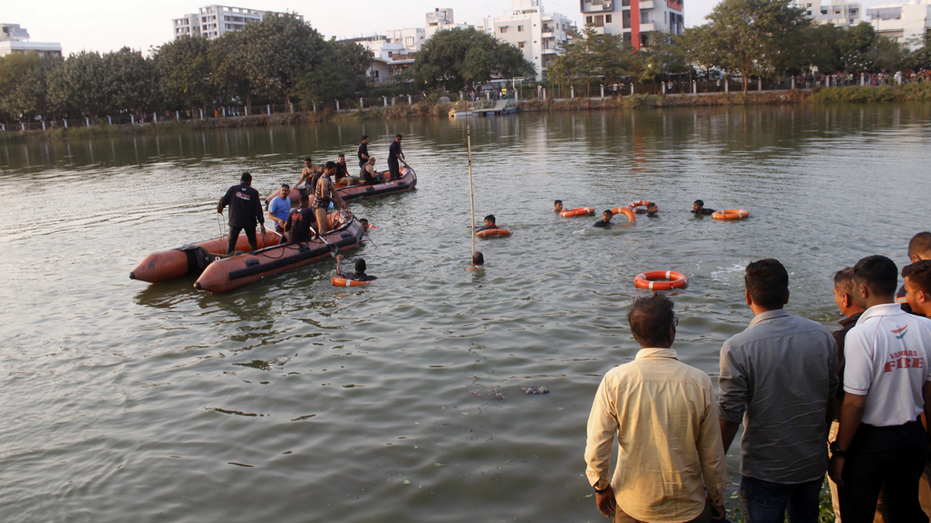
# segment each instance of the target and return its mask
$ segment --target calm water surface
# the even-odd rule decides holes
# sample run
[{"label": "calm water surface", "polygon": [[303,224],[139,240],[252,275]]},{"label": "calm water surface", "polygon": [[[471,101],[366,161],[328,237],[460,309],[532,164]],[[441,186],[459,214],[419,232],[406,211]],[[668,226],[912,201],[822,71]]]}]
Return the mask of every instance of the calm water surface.
[{"label": "calm water surface", "polygon": [[[0,512],[4,521],[346,521],[600,521],[582,463],[587,413],[601,375],[637,354],[624,317],[637,291],[631,280],[644,270],[671,269],[690,275],[690,286],[673,294],[680,322],[675,347],[681,359],[715,376],[720,345],[753,317],[743,300],[742,269],[750,260],[775,256],[791,274],[790,312],[833,326],[838,317],[831,292],[833,272],[867,254],[882,253],[903,264],[910,235],[928,229],[931,105],[842,106],[838,105],[536,114],[471,120],[476,217],[493,212],[513,237],[476,242],[489,264],[484,271],[465,273],[471,251],[465,120],[432,119],[232,130],[0,147],[1,235],[0,340]],[[195,292],[190,278],[154,286],[128,279],[128,273],[146,254],[219,235],[215,202],[248,169],[262,195],[297,179],[303,156],[329,160],[344,151],[352,163],[362,133],[372,135],[371,150],[383,167],[390,138],[404,132],[404,150],[421,178],[415,192],[352,204],[353,212],[379,226],[348,260],[364,255],[377,283],[355,290],[331,287],[333,260],[274,276],[226,295]],[[662,216],[603,231],[589,228],[598,217],[562,219],[550,212],[557,197],[571,207],[609,208],[646,198],[660,203]],[[730,224],[688,214],[696,197],[712,208],[748,208],[752,218]],[[548,395],[525,395],[520,387],[548,387]]]}]

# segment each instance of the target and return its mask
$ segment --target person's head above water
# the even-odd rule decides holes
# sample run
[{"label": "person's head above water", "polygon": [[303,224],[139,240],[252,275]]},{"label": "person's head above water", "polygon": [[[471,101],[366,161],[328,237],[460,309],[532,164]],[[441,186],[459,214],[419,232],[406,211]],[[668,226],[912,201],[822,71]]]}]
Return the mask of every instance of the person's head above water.
[{"label": "person's head above water", "polygon": [[700,200],[695,200],[693,203],[693,212],[701,212],[703,209],[704,203],[703,201],[699,199]]},{"label": "person's head above water", "polygon": [[365,274],[365,272],[367,268],[365,260],[362,258],[360,258],[355,261],[355,272],[359,274]]},{"label": "person's head above water", "polygon": [[472,265],[475,266],[480,266],[484,265],[484,258],[482,252],[476,252],[473,254],[472,261]]},{"label": "person's head above water", "polygon": [[487,215],[484,219],[484,225],[487,227],[494,227],[496,224],[496,219],[494,215]]},{"label": "person's head above water", "polygon": [[365,218],[363,218],[359,220],[359,221],[363,229],[367,229],[369,227],[369,223],[367,219]]},{"label": "person's head above water", "polygon": [[656,204],[652,202],[649,202],[646,207],[647,211],[652,212],[658,212],[658,208]]},{"label": "person's head above water", "polygon": [[561,212],[563,209],[563,202],[560,200],[555,200],[554,205],[554,211],[557,212]]},{"label": "person's head above water", "polygon": [[605,223],[609,222],[613,216],[613,212],[610,210],[605,210],[604,212],[603,210],[602,221]]}]

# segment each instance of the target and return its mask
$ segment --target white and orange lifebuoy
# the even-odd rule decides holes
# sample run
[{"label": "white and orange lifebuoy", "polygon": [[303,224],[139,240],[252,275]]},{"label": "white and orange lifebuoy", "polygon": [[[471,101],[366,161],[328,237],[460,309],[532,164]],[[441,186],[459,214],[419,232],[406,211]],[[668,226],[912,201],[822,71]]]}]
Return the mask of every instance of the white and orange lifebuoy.
[{"label": "white and orange lifebuoy", "polygon": [[476,235],[478,237],[496,237],[494,236],[502,237],[506,237],[511,235],[511,231],[506,229],[498,228],[491,228],[493,229],[488,229],[477,232]]},{"label": "white and orange lifebuoy", "polygon": [[366,281],[361,281],[343,278],[341,277],[333,277],[330,282],[335,286],[346,287],[350,287],[367,285],[370,282]]},{"label": "white and orange lifebuoy", "polygon": [[[639,200],[631,202],[627,206],[627,208],[632,210],[637,207],[642,206],[648,206],[655,203],[654,202],[645,200]],[[657,211],[660,210],[657,204]]]},{"label": "white and orange lifebuoy", "polygon": [[746,218],[749,216],[749,212],[745,210],[735,209],[729,210],[719,210],[712,213],[712,218],[719,220],[737,220]]},{"label": "white and orange lifebuoy", "polygon": [[569,210],[565,210],[559,213],[561,217],[572,217],[590,215],[595,213],[595,209],[591,207],[584,207]]},{"label": "white and orange lifebuoy", "polygon": [[636,216],[635,212],[630,209],[621,207],[616,207],[618,208],[611,209],[612,214],[615,215],[621,214],[625,215],[628,219],[628,223],[636,223]]},{"label": "white and orange lifebuoy", "polygon": [[[653,290],[667,290],[675,288],[682,288],[688,285],[688,277],[684,274],[672,271],[650,271],[636,275],[634,282],[636,287]],[[669,281],[655,281],[664,279]]]}]

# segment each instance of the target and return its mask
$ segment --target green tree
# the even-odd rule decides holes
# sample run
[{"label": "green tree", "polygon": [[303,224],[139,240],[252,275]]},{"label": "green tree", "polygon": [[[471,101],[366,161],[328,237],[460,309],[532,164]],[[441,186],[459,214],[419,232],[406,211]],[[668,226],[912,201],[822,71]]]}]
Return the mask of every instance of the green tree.
[{"label": "green tree", "polygon": [[127,110],[140,114],[156,107],[159,103],[156,72],[154,62],[142,56],[141,52],[125,47],[118,51],[109,53],[102,56],[107,72],[109,108],[117,112]]},{"label": "green tree", "polygon": [[21,87],[26,85],[35,70],[40,67],[41,60],[35,52],[25,54],[10,54],[0,58],[0,111],[15,119],[20,119],[26,112],[19,99]]},{"label": "green tree", "polygon": [[206,38],[198,36],[193,37],[185,35],[157,47],[154,58],[163,104],[168,108],[189,107],[192,111],[198,106],[203,107],[215,98],[215,88],[211,81],[212,70],[208,52],[209,43]]},{"label": "green tree", "polygon": [[48,85],[48,97],[51,103],[55,105],[64,113],[75,116],[79,115],[96,116],[104,114],[110,106],[110,95],[111,87],[108,83],[109,76],[107,65],[99,53],[83,51],[77,54],[71,54],[64,62],[61,68],[56,69],[49,78]]},{"label": "green tree", "polygon": [[210,80],[219,102],[231,104],[243,103],[247,106],[252,106],[253,84],[245,65],[248,48],[243,32],[238,31],[224,33],[220,38],[210,41],[207,52],[209,64],[211,71]]},{"label": "green tree", "polygon": [[326,43],[322,36],[306,22],[302,21],[296,14],[286,13],[282,14],[268,13],[260,23],[248,24],[242,32],[243,45],[245,46],[244,65],[254,93],[289,102],[297,84],[304,75],[306,70],[322,63],[326,57]]},{"label": "green tree", "polygon": [[794,6],[793,0],[722,0],[707,17],[710,21],[704,34],[708,39],[705,43],[703,55],[705,59],[726,70],[739,72],[743,79],[743,90],[746,94],[750,77],[756,75],[777,75],[793,64],[794,54],[798,52],[798,43],[804,30],[811,21],[804,16],[804,10]]},{"label": "green tree", "polygon": [[437,32],[424,44],[415,59],[412,74],[418,84],[430,87],[444,86],[448,91],[457,91],[467,87],[471,89],[477,88],[495,78],[509,78],[535,75],[534,65],[526,60],[520,50],[509,44],[501,42],[491,35],[472,28],[456,28]]}]

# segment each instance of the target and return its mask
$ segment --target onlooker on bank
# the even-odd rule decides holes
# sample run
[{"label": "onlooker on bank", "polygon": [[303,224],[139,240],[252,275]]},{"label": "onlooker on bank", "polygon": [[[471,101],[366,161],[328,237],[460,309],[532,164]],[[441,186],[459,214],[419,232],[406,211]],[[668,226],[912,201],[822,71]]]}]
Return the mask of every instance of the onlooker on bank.
[{"label": "onlooker on bank", "polygon": [[909,305],[913,314],[931,318],[931,260],[922,260],[904,267],[902,271],[902,275],[905,281],[904,287],[906,291],[906,301]]},{"label": "onlooker on bank", "polygon": [[[675,339],[677,319],[674,315],[672,301],[663,296],[636,299],[627,317],[633,336],[642,347],[634,361],[614,368],[607,373],[598,388],[588,423],[588,440],[585,452],[587,478],[595,490],[598,509],[616,522],[707,522],[724,517],[723,490],[726,482],[725,459],[716,415],[711,381],[706,373],[678,361],[676,350],[670,349]],[[618,438],[619,454],[613,477],[608,478],[614,435]]]},{"label": "onlooker on bank", "polygon": [[[854,285],[852,267],[846,267],[836,273],[834,277],[834,299],[839,312],[845,317],[839,322],[842,328],[832,333],[837,346],[838,362],[839,360],[838,376],[840,380],[835,397],[834,415],[828,436],[828,443],[835,439],[839,424],[839,415],[844,396],[843,385],[844,355],[845,337],[847,332],[852,329],[864,310],[856,304],[852,296]],[[829,484],[832,498],[832,504],[837,523],[842,521],[836,482],[829,480]]]},{"label": "onlooker on bank", "polygon": [[729,448],[742,420],[745,428],[741,444],[741,477],[738,492],[747,521],[754,523],[782,523],[787,515],[789,523],[817,522],[820,490],[828,463],[827,449],[824,443],[838,381],[836,345],[830,333],[817,322],[789,315],[783,308],[789,299],[788,274],[783,265],[775,259],[765,259],[748,264],[745,276],[746,302],[755,315],[747,329],[727,340],[721,350],[719,390],[720,423],[725,452]]},{"label": "onlooker on bank", "polygon": [[931,389],[928,365],[931,354],[931,320],[906,313],[894,302],[898,272],[894,262],[885,256],[874,255],[861,259],[854,267],[854,299],[865,311],[845,339],[845,395],[837,438],[831,445],[830,477],[838,484],[842,518],[845,523],[872,522],[880,487],[885,483],[886,505],[890,521],[927,522],[929,518],[922,512],[918,498],[918,483],[928,455],[928,436],[919,419],[920,414],[931,409]]},{"label": "onlooker on bank", "polygon": [[[911,263],[918,262],[924,260],[931,260],[931,232],[926,231],[914,235],[909,242],[908,247],[908,256]],[[903,309],[907,312],[911,312],[911,309],[906,300],[906,291],[904,286],[901,287],[896,295],[896,301],[901,304]]]}]

